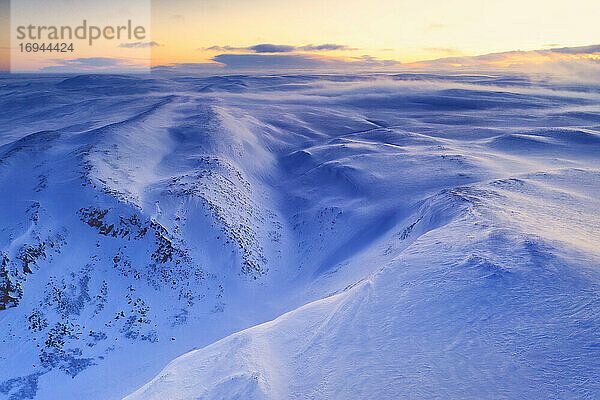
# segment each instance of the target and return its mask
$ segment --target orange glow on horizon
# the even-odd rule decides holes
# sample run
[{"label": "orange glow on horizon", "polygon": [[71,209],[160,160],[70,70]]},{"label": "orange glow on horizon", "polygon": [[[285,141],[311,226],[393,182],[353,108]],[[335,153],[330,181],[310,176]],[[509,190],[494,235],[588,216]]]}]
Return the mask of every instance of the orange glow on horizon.
[{"label": "orange glow on horizon", "polygon": [[[363,0],[347,0],[342,7],[335,0],[304,0],[302,4],[272,0],[254,0],[252,4],[239,0],[224,1],[210,0],[179,0],[175,2],[153,2],[151,10],[151,41],[157,44],[151,48],[150,66],[170,65],[185,63],[203,63],[209,66],[224,66],[213,59],[220,54],[258,54],[263,56],[289,54],[322,61],[324,65],[353,67],[368,64],[370,69],[433,67],[461,68],[474,66],[505,67],[524,64],[536,65],[557,61],[598,60],[596,54],[553,54],[550,47],[573,47],[589,45],[598,38],[597,17],[600,12],[600,2],[593,0],[572,0],[568,6],[558,0],[492,0],[485,2],[477,0],[431,0],[427,3],[381,0],[374,2]],[[149,59],[142,49],[116,47],[106,50],[111,57],[125,60],[123,66]],[[294,51],[275,53],[253,53],[251,48],[259,43],[294,47]],[[53,57],[35,63],[25,60],[23,66],[32,71],[52,65]],[[94,50],[82,49],[80,58],[95,58]],[[328,50],[318,49],[322,44],[334,44],[342,47]],[[7,63],[6,58],[0,54],[0,66]],[[308,45],[315,46],[314,50],[302,51]]]}]

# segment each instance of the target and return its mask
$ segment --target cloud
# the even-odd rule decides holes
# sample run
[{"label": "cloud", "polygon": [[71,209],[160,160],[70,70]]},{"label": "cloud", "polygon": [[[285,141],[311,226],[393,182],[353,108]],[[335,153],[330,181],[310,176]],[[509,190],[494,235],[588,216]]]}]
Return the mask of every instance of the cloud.
[{"label": "cloud", "polygon": [[346,59],[313,55],[301,54],[221,54],[214,57],[212,60],[222,64],[231,69],[250,70],[265,69],[358,69],[379,68],[395,66],[401,63],[391,60],[380,60],[369,56],[353,57]]},{"label": "cloud", "polygon": [[249,47],[248,49],[256,53],[284,53],[291,52],[295,50],[294,46],[281,45],[265,44],[261,44]]},{"label": "cloud", "polygon": [[312,57],[301,55],[272,55],[250,54],[221,54],[214,57],[212,60],[222,64],[229,68],[238,69],[300,69],[315,68],[322,65],[322,61]]},{"label": "cloud", "polygon": [[[405,64],[395,60],[380,59],[367,55],[356,57],[336,57],[319,54],[301,53],[302,49],[318,51],[321,49],[348,48],[343,45],[330,44],[298,46],[267,45],[263,44],[249,47],[213,46],[209,50],[226,51],[211,58],[212,63],[181,65],[174,64],[167,70],[178,71],[183,68],[195,68],[199,71],[217,70],[222,72],[241,71],[315,70],[340,71],[350,70],[371,71],[387,71],[412,68],[429,69],[466,69],[491,71],[506,68],[513,68],[520,71],[542,71],[542,64],[546,65],[543,70],[555,70],[568,71],[570,63],[579,62],[576,70],[590,77],[600,65],[600,45],[593,45],[574,47],[559,47],[526,51],[519,50],[472,56],[454,56]],[[461,51],[453,48],[435,48],[437,52],[445,51],[450,54]]]},{"label": "cloud", "polygon": [[326,44],[316,45],[311,44],[302,46],[281,45],[271,44],[261,44],[245,47],[219,46],[213,46],[198,50],[204,50],[234,52],[245,51],[243,52],[264,53],[288,53],[300,51],[305,52],[336,51],[358,50],[346,45],[331,43],[324,43]]},{"label": "cloud", "polygon": [[524,51],[518,50],[480,55],[476,56],[452,57],[446,57],[433,60],[422,61],[410,64],[408,66],[417,67],[506,67],[524,65],[537,65],[549,63],[576,61],[592,61],[600,59],[600,45],[587,45],[589,46],[569,47],[565,47]]},{"label": "cloud", "polygon": [[126,64],[125,60],[116,58],[100,57],[91,57],[89,58],[81,58],[66,60],[53,60],[57,63],[63,65],[70,65],[90,67],[109,67]]},{"label": "cloud", "polygon": [[175,73],[192,73],[196,74],[200,73],[208,73],[212,74],[222,72],[225,66],[225,65],[215,62],[211,62],[207,63],[174,63],[167,65],[161,65],[152,67],[152,72]]},{"label": "cloud", "polygon": [[139,42],[123,43],[119,44],[119,47],[124,48],[140,48],[157,47],[162,46],[158,43],[154,41],[146,42]]},{"label": "cloud", "polygon": [[171,73],[184,73],[188,72],[201,73],[221,73],[300,70],[322,71],[367,70],[378,70],[399,67],[400,63],[393,60],[382,60],[368,56],[343,58],[312,54],[299,54],[295,53],[281,54],[227,54],[214,55],[210,63],[178,63],[162,66],[153,67],[152,71]]},{"label": "cloud", "polygon": [[228,51],[229,49],[233,49],[232,47],[228,46],[218,46],[214,45],[206,48],[200,48],[196,50],[201,51],[207,50],[210,51]]},{"label": "cloud", "polygon": [[120,58],[100,57],[90,57],[88,58],[62,59],[55,59],[49,60],[55,64],[41,68],[39,71],[44,72],[62,73],[83,72],[126,72],[147,72],[149,69],[147,64],[138,64],[134,61]]},{"label": "cloud", "polygon": [[352,48],[348,46],[339,44],[325,43],[327,44],[317,45],[308,45],[299,47],[297,48],[303,51],[324,51],[345,50],[343,51],[350,50],[357,50],[356,48]]},{"label": "cloud", "polygon": [[588,45],[590,46],[570,47],[554,48],[547,50],[554,53],[567,54],[600,54],[600,45]]}]

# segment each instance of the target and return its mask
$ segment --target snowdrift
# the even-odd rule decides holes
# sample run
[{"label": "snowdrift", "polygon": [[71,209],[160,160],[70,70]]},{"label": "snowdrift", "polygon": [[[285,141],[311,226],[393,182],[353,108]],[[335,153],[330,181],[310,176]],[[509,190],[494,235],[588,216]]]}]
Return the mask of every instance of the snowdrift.
[{"label": "snowdrift", "polygon": [[595,116],[600,109],[600,87],[529,80],[526,76],[440,76],[430,74],[249,76],[198,77],[159,73],[146,77],[116,76],[61,76],[3,77],[0,81],[0,323],[0,397],[11,399],[74,399],[491,398],[585,398],[599,396],[600,350],[600,250],[600,127]]}]

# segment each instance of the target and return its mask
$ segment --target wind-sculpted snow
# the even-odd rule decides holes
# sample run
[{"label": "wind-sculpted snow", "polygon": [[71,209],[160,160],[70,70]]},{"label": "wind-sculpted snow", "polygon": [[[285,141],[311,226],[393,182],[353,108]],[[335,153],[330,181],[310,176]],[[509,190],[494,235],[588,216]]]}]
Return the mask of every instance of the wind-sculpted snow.
[{"label": "wind-sculpted snow", "polygon": [[265,398],[592,398],[600,396],[600,294],[600,86],[519,76],[407,74],[373,75],[305,75],[200,77],[159,73],[147,76],[11,76],[0,80],[0,399],[119,399],[131,393],[128,399]]}]

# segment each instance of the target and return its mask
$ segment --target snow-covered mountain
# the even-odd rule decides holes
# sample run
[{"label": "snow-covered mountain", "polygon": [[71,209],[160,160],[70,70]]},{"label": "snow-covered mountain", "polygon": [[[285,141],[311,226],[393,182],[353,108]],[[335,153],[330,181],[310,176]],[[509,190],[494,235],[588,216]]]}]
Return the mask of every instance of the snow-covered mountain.
[{"label": "snow-covered mountain", "polygon": [[146,76],[2,76],[0,84],[0,399],[243,399],[524,398],[594,398],[600,396],[600,113],[600,86],[511,75],[372,74],[368,75],[294,75],[197,77],[183,74],[159,73]]}]

